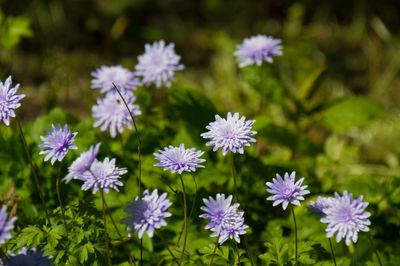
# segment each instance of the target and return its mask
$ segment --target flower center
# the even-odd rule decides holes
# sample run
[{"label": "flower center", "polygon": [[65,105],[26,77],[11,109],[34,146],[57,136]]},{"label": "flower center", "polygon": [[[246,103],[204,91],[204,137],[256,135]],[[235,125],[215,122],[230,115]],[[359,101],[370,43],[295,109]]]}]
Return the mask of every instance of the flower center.
[{"label": "flower center", "polygon": [[353,214],[351,208],[350,208],[346,206],[342,208],[341,209],[339,213],[339,221],[342,222],[348,222],[352,220],[353,218]]}]

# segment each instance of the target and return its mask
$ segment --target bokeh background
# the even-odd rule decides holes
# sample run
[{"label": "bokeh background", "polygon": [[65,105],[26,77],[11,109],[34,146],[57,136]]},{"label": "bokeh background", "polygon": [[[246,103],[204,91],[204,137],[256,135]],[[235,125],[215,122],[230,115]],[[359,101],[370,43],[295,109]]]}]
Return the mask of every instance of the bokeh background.
[{"label": "bokeh background", "polygon": [[[153,152],[166,145],[183,143],[206,150],[207,167],[196,175],[199,189],[195,203],[199,208],[202,198],[219,192],[232,193],[232,184],[226,159],[204,147],[205,141],[198,136],[217,113],[224,115],[229,111],[237,111],[256,121],[257,143],[246,151],[246,155],[235,157],[240,183],[239,193],[250,229],[248,237],[251,252],[259,265],[287,265],[293,255],[291,216],[267,202],[264,184],[278,173],[294,170],[305,179],[312,193],[308,200],[346,190],[370,202],[371,233],[386,265],[400,265],[400,120],[399,115],[400,93],[400,1],[310,1],[200,0],[196,1],[170,0],[80,0],[61,1],[53,0],[1,0],[0,5],[0,76],[3,81],[11,73],[14,81],[21,84],[21,91],[27,95],[18,113],[24,123],[28,140],[41,173],[49,206],[57,206],[52,178],[57,171],[43,162],[36,144],[52,122],[68,122],[79,134],[77,139],[80,151],[99,141],[103,141],[102,156],[115,156],[122,166],[129,167],[131,180],[120,194],[110,193],[109,200],[117,219],[124,217],[123,206],[138,193],[134,181],[137,165],[136,138],[133,132],[111,140],[107,135],[91,127],[91,108],[99,94],[90,88],[90,73],[101,65],[120,64],[133,70],[139,56],[144,50],[144,44],[162,39],[173,43],[186,69],[177,74],[177,80],[170,89],[139,88],[137,97],[143,113],[138,122],[143,141],[143,183],[147,186],[172,193],[169,187],[179,187],[177,178],[154,168]],[[18,204],[19,230],[43,217],[38,195],[30,189],[29,172],[15,129],[2,126],[0,130],[1,194],[10,197],[11,176],[13,180],[13,196]],[[245,38],[257,34],[266,34],[282,39],[284,55],[276,59],[273,65],[239,69],[233,55],[236,46]],[[307,265],[330,265],[328,247],[324,234],[324,226],[304,208],[298,208],[302,262]],[[366,236],[361,235],[357,245],[347,247],[342,243],[334,245],[341,265],[377,265]],[[189,247],[193,260],[200,265],[208,251],[207,245],[213,242],[195,210],[189,235]],[[149,264],[157,264],[157,253],[168,262],[168,253],[163,245],[146,239],[146,255]],[[80,191],[79,183],[63,187],[66,202],[87,198],[99,204],[98,199]],[[181,209],[179,196],[175,195],[174,217],[165,235],[176,240],[180,226]],[[47,246],[44,238],[32,243],[56,254],[61,244]],[[196,189],[188,176],[189,195],[193,201]],[[116,252],[115,264],[123,262],[124,254]],[[63,170],[79,153],[70,153]],[[89,265],[98,258],[89,252]],[[20,239],[15,247],[27,244]]]}]

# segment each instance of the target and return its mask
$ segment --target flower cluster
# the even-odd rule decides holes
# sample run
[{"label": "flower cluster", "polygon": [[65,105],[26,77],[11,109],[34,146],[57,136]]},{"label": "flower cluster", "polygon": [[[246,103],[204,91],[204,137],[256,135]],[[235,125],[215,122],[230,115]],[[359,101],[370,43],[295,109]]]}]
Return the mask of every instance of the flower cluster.
[{"label": "flower cluster", "polygon": [[274,62],[272,57],[282,55],[282,51],[281,40],[271,37],[263,35],[258,35],[248,38],[244,39],[242,44],[238,45],[237,49],[234,54],[237,58],[240,67],[245,67],[254,64],[261,65],[263,61],[270,63]]},{"label": "flower cluster", "polygon": [[92,111],[94,120],[94,127],[100,127],[100,130],[103,131],[109,130],[111,137],[115,138],[118,132],[122,134],[125,128],[132,129],[132,121],[131,114],[135,117],[141,114],[139,106],[134,104],[136,97],[130,92],[123,92],[122,95],[129,109],[129,111],[118,93],[111,93],[107,94],[104,98],[100,98],[97,100],[97,104],[92,107]]},{"label": "flower cluster", "polygon": [[342,196],[337,193],[336,192],[334,197],[324,198],[320,196],[316,202],[311,202],[309,208],[310,211],[319,215],[322,216],[320,221],[327,224],[326,233],[328,238],[336,235],[336,241],[338,242],[344,239],[347,246],[352,242],[356,243],[358,239],[358,232],[362,231],[366,232],[369,231],[370,220],[369,222],[370,213],[365,211],[365,210],[369,203],[363,201],[363,196],[359,196],[357,199],[353,198],[352,194],[345,191]]},{"label": "flower cluster", "polygon": [[155,166],[164,168],[164,170],[168,170],[173,173],[177,172],[181,175],[183,171],[192,172],[196,171],[196,168],[200,168],[205,167],[200,164],[206,160],[199,158],[205,152],[199,151],[194,148],[186,149],[184,144],[180,144],[179,147],[174,147],[170,145],[157,153],[154,153],[155,157],[158,162]]},{"label": "flower cluster", "polygon": [[1,245],[5,243],[7,239],[11,238],[12,236],[10,232],[14,227],[14,224],[17,219],[16,217],[8,218],[7,210],[7,206],[4,205],[1,209],[0,212],[0,245]]},{"label": "flower cluster", "polygon": [[132,91],[141,84],[139,80],[136,76],[135,72],[129,70],[125,68],[120,65],[113,66],[102,66],[91,73],[92,77],[91,85],[93,89],[99,89],[103,93],[117,93],[115,89],[114,85],[120,90],[124,92],[128,91]]},{"label": "flower cluster", "polygon": [[145,44],[145,53],[139,56],[138,57],[138,63],[135,68],[136,72],[138,76],[142,77],[142,83],[148,86],[149,85],[154,84],[158,89],[163,84],[168,87],[169,87],[174,79],[174,72],[184,69],[183,65],[179,63],[180,57],[175,52],[173,43],[166,45],[164,41],[162,40],[151,44]]},{"label": "flower cluster", "polygon": [[84,152],[72,163],[68,169],[68,173],[63,180],[67,183],[73,179],[83,181],[82,190],[85,191],[91,189],[94,195],[100,189],[107,193],[109,192],[110,188],[119,191],[119,187],[124,185],[121,180],[121,176],[127,173],[127,169],[116,167],[116,159],[110,159],[107,157],[102,161],[97,160],[97,156],[99,152],[100,143],[94,146],[90,146],[89,150]]},{"label": "flower cluster", "polygon": [[12,83],[12,78],[10,75],[5,81],[4,83],[0,81],[0,122],[3,121],[5,125],[9,126],[10,122],[10,118],[16,116],[15,111],[22,104],[18,103],[26,96],[23,94],[16,94],[18,89],[20,85],[16,84],[13,88]]},{"label": "flower cluster", "polygon": [[303,180],[304,182],[304,177],[295,182],[295,171],[290,174],[285,172],[284,179],[278,174],[276,174],[276,178],[273,178],[273,182],[266,182],[267,187],[267,191],[273,195],[266,199],[273,201],[273,206],[281,204],[284,211],[288,207],[289,203],[296,205],[300,205],[300,201],[305,199],[303,196],[310,193],[310,191],[306,190],[307,186],[308,185],[302,186]]},{"label": "flower cluster", "polygon": [[133,202],[128,204],[125,211],[130,217],[122,219],[122,222],[127,223],[128,228],[130,229],[132,233],[138,232],[138,237],[141,239],[145,231],[149,237],[152,237],[155,229],[158,229],[166,225],[165,218],[170,217],[171,213],[166,210],[173,204],[167,198],[167,193],[163,193],[159,197],[157,188],[150,193],[147,189],[144,192],[142,198],[136,197]]},{"label": "flower cluster", "polygon": [[45,155],[44,161],[50,160],[52,165],[57,160],[61,162],[70,149],[78,149],[73,143],[77,132],[72,133],[66,124],[63,128],[61,125],[54,126],[52,123],[52,129],[47,131],[47,136],[45,137],[41,136],[42,143],[39,145],[42,149],[39,154]]},{"label": "flower cluster", "polygon": [[201,134],[202,137],[206,139],[211,139],[205,144],[208,146],[213,146],[213,151],[216,151],[221,148],[224,156],[228,153],[229,149],[233,153],[237,152],[243,155],[245,146],[250,146],[250,143],[257,141],[254,138],[250,137],[258,132],[251,130],[252,125],[254,124],[255,120],[245,120],[245,117],[239,117],[239,113],[235,113],[232,115],[229,111],[226,119],[222,118],[218,115],[215,116],[215,122],[212,122],[206,127],[209,131]]},{"label": "flower cluster", "polygon": [[211,236],[218,237],[218,243],[223,244],[226,240],[233,239],[240,244],[240,236],[246,233],[245,229],[249,227],[244,223],[244,212],[239,210],[240,203],[231,204],[232,202],[232,195],[229,195],[226,199],[224,194],[217,194],[215,198],[209,197],[208,199],[204,198],[203,201],[205,205],[200,208],[205,212],[199,217],[209,220],[205,228],[211,230],[212,232]]},{"label": "flower cluster", "polygon": [[78,177],[82,175],[87,171],[89,170],[94,161],[95,161],[99,151],[100,146],[99,142],[96,146],[90,146],[89,150],[82,153],[80,155],[71,165],[68,169],[68,173],[66,177],[62,180],[67,183],[71,181],[73,179],[78,179]]}]

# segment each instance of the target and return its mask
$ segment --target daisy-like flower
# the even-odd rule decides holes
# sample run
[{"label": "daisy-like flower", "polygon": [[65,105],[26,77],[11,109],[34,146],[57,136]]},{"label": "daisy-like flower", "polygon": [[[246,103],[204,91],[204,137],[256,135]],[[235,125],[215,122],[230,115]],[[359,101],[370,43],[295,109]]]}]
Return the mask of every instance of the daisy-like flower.
[{"label": "daisy-like flower", "polygon": [[325,216],[320,219],[320,222],[327,223],[326,234],[328,238],[336,235],[336,241],[340,242],[341,239],[345,239],[346,246],[352,242],[356,243],[358,239],[358,232],[361,231],[367,232],[371,224],[368,218],[370,217],[370,213],[365,211],[365,210],[369,203],[363,201],[363,196],[354,199],[351,193],[344,191],[343,196],[335,193],[335,198],[332,204],[325,208],[324,209]]},{"label": "daisy-like flower", "polygon": [[183,171],[192,172],[196,171],[196,168],[204,168],[204,166],[200,164],[206,160],[199,158],[205,152],[201,151],[198,151],[194,148],[185,149],[185,145],[180,143],[179,147],[174,147],[170,145],[157,153],[154,153],[155,157],[158,162],[155,166],[164,168],[164,171],[168,170],[173,173],[177,172],[181,175]]},{"label": "daisy-like flower", "polygon": [[113,83],[117,86],[118,89],[124,92],[129,91],[136,89],[136,87],[140,85],[140,80],[136,77],[135,72],[129,70],[125,68],[120,65],[113,66],[102,66],[91,73],[93,78],[91,81],[91,85],[93,89],[99,89],[103,93],[107,93],[109,92],[116,93]]},{"label": "daisy-like flower", "polygon": [[72,133],[68,127],[68,125],[64,125],[64,128],[60,125],[54,126],[52,123],[52,130],[46,130],[47,135],[46,137],[40,136],[42,141],[39,145],[42,149],[39,154],[44,154],[45,156],[44,161],[51,160],[51,164],[54,164],[55,160],[62,161],[70,149],[78,149],[73,143],[77,132]]},{"label": "daisy-like flower", "polygon": [[218,241],[219,244],[223,244],[226,240],[230,239],[234,239],[237,243],[240,243],[240,235],[246,234],[245,230],[249,227],[244,223],[244,213],[245,212],[236,210],[235,212],[228,212],[222,221],[219,233],[214,230],[211,236],[215,237],[219,236]]},{"label": "daisy-like flower", "polygon": [[106,193],[108,193],[110,188],[119,191],[118,186],[123,186],[123,184],[120,180],[121,176],[128,172],[126,168],[120,168],[115,165],[115,159],[110,160],[107,156],[102,163],[96,160],[91,164],[90,169],[79,176],[76,179],[83,181],[82,190],[86,191],[87,190],[92,189],[94,195],[100,188]]},{"label": "daisy-like flower", "polygon": [[244,224],[244,212],[238,210],[239,206],[239,203],[235,203],[231,205],[232,201],[232,195],[229,195],[226,199],[224,194],[217,194],[215,198],[209,197],[208,199],[204,198],[203,201],[205,205],[200,208],[205,212],[198,217],[200,217],[209,220],[204,229],[210,229],[212,232],[211,236],[218,237],[218,241],[221,245],[223,243],[228,239],[233,239],[240,244],[240,235],[246,234],[245,230],[248,226]]},{"label": "daisy-like flower", "polygon": [[273,57],[282,55],[282,51],[281,40],[271,37],[264,35],[259,35],[244,39],[241,44],[237,46],[237,49],[234,53],[241,68],[249,65],[256,64],[260,66],[264,60],[269,63],[273,63]]},{"label": "daisy-like flower", "polygon": [[122,219],[122,222],[127,223],[128,229],[130,229],[132,234],[138,231],[138,237],[141,239],[145,231],[149,237],[153,236],[155,230],[167,225],[165,218],[170,217],[171,213],[166,210],[172,205],[171,201],[167,199],[167,193],[164,193],[159,196],[158,194],[158,190],[154,189],[151,193],[147,190],[144,191],[142,199],[136,196],[133,202],[127,204],[125,211],[130,217]]},{"label": "daisy-like flower", "polygon": [[68,173],[66,177],[65,176],[63,180],[67,183],[71,181],[71,180],[75,178],[76,179],[85,172],[89,170],[91,165],[95,160],[100,148],[100,143],[99,143],[95,146],[90,146],[89,150],[82,153],[80,155],[71,165],[68,169]]},{"label": "daisy-like flower", "polygon": [[35,247],[29,250],[25,247],[24,246],[18,254],[10,254],[10,255],[7,260],[5,266],[27,266],[31,265],[38,266],[49,266],[53,265],[52,261],[50,256],[44,256],[44,252],[41,250],[38,251]]},{"label": "daisy-like flower", "polygon": [[[92,106],[92,110],[94,121],[94,127],[100,127],[100,130],[103,131],[109,130],[111,137],[116,137],[117,132],[122,133],[125,128],[132,129],[132,122],[130,114],[123,101],[118,93],[109,93],[103,98],[97,99],[97,105]],[[134,104],[136,97],[130,92],[124,92],[120,94],[122,94],[133,116],[135,117],[141,114],[139,106]]]},{"label": "daisy-like flower", "polygon": [[184,65],[179,63],[180,57],[175,52],[173,43],[166,45],[163,40],[150,44],[145,44],[145,53],[139,56],[138,57],[138,63],[135,68],[137,75],[142,77],[142,83],[148,86],[154,83],[158,89],[163,83],[168,87],[171,85],[171,81],[175,80],[175,71],[184,69]]},{"label": "daisy-like flower", "polygon": [[232,115],[229,111],[226,119],[222,118],[218,115],[215,116],[215,122],[212,122],[206,127],[209,131],[201,134],[202,137],[206,139],[211,139],[205,144],[208,146],[213,146],[213,151],[216,151],[221,148],[224,156],[228,153],[229,150],[234,153],[238,152],[243,155],[245,146],[250,146],[251,143],[256,141],[253,137],[250,137],[258,132],[251,130],[252,125],[254,124],[255,120],[248,120],[246,121],[244,116],[240,118],[239,113],[235,113]]},{"label": "daisy-like flower", "polygon": [[13,218],[8,219],[7,210],[7,206],[4,205],[0,211],[0,245],[5,243],[8,238],[9,240],[12,236],[10,232],[14,227],[14,224],[17,219],[16,217],[11,217]]},{"label": "daisy-like flower", "polygon": [[335,199],[336,198],[328,197],[324,197],[318,196],[317,200],[314,202],[315,201],[310,201],[308,206],[307,207],[309,211],[310,212],[315,214],[318,216],[325,216],[324,209],[328,208],[330,205],[334,203]]},{"label": "daisy-like flower", "polygon": [[13,88],[12,85],[12,78],[13,77],[9,76],[4,83],[0,81],[0,121],[3,121],[5,125],[9,126],[10,122],[10,117],[16,117],[15,110],[22,104],[18,103],[26,96],[23,94],[16,94],[18,89],[20,85],[16,84]]},{"label": "daisy-like flower", "polygon": [[276,206],[282,203],[283,210],[285,210],[290,203],[299,206],[301,200],[305,200],[303,196],[310,193],[310,191],[306,190],[307,186],[308,185],[302,186],[303,180],[304,182],[304,177],[295,182],[295,173],[294,171],[290,174],[285,172],[284,179],[278,174],[276,174],[276,178],[273,178],[273,182],[267,182],[266,184],[268,192],[273,195],[266,199],[273,201],[273,206]]}]

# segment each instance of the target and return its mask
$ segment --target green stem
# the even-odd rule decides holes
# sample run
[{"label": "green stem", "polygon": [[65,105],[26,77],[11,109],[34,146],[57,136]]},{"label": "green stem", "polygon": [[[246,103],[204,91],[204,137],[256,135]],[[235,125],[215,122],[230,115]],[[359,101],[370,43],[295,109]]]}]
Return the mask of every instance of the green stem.
[{"label": "green stem", "polygon": [[186,250],[187,236],[187,208],[186,197],[186,193],[184,183],[182,176],[183,175],[179,175],[182,187],[183,196],[184,210],[184,241],[182,250],[180,260],[180,265],[182,264],[184,256],[185,248]]},{"label": "green stem", "polygon": [[105,203],[104,194],[103,190],[101,190],[102,204],[103,217],[104,229],[104,238],[105,242],[106,256],[108,264],[110,266],[112,265],[111,257],[110,252],[109,242],[107,225],[106,212]]},{"label": "green stem", "polygon": [[141,154],[141,140],[137,125],[134,116],[131,111],[128,105],[120,91],[114,83],[112,83],[115,89],[118,93],[122,100],[129,113],[134,126],[135,131],[137,138],[138,143],[137,147],[138,153],[137,151],[138,157],[138,180],[139,194],[141,194],[141,167],[142,163]]},{"label": "green stem", "polygon": [[238,261],[238,265],[240,265],[241,261],[240,263],[240,252],[237,242],[235,241],[236,250],[237,250]]},{"label": "green stem", "polygon": [[331,238],[328,238],[331,251],[333,261],[335,266],[337,266],[335,257],[335,253],[334,252],[332,243]]},{"label": "green stem", "polygon": [[212,265],[216,252],[217,249],[219,245],[218,241],[219,237],[219,236],[218,234],[217,239],[215,243],[215,246],[213,251],[209,265],[210,266]]},{"label": "green stem", "polygon": [[[118,228],[113,217],[106,201],[105,199],[104,201],[104,206],[105,204],[106,212],[108,213],[108,217],[109,216],[114,228],[116,231],[118,235],[122,242],[123,237]],[[133,260],[128,250],[128,255],[129,261],[132,266],[132,264],[136,265],[136,260],[134,257]],[[126,245],[123,245],[123,246],[125,250]]]},{"label": "green stem", "polygon": [[139,265],[142,266],[143,264],[143,238],[141,238],[140,241],[140,261]]},{"label": "green stem", "polygon": [[[231,169],[234,182],[234,197],[238,203],[240,203],[239,198],[237,191],[237,173],[236,168],[234,162],[234,156],[235,155],[231,154]],[[247,235],[244,235],[244,241],[247,254],[249,259],[252,266],[254,265],[253,259],[249,251],[249,248],[247,239]]]},{"label": "green stem", "polygon": [[61,171],[63,163],[61,162],[59,165],[59,167],[56,182],[56,191],[59,204],[61,209],[62,217],[66,233],[67,238],[68,238],[68,234],[69,232],[66,221],[65,216],[65,211],[62,203],[60,189],[60,181]]},{"label": "green stem", "polygon": [[158,234],[156,230],[155,232],[155,236],[156,234],[160,239],[164,245],[167,249],[169,253],[174,260],[174,261],[178,262],[177,258],[174,255],[169,246],[169,245],[161,235],[162,234]]},{"label": "green stem", "polygon": [[381,261],[379,253],[376,247],[373,242],[372,238],[369,232],[367,232],[367,236],[370,242],[371,246],[373,249],[377,258],[379,265],[381,266],[383,265]]},{"label": "green stem", "polygon": [[297,266],[298,264],[298,239],[297,230],[297,226],[294,210],[293,206],[291,207],[294,224],[295,234],[295,265]]},{"label": "green stem", "polygon": [[190,211],[188,220],[190,220],[192,215],[194,211],[195,205],[197,198],[198,189],[196,180],[194,175],[192,174],[190,175],[192,176],[195,186],[195,193],[192,204],[191,211]]},{"label": "green stem", "polygon": [[48,213],[48,211],[42,192],[38,176],[36,170],[36,168],[32,160],[32,158],[29,150],[28,147],[25,136],[23,132],[22,125],[17,115],[15,118],[18,128],[20,135],[21,141],[22,141],[25,152],[27,158],[31,168],[31,172],[33,176],[36,189],[42,204],[46,217],[48,224],[51,225],[50,217]]},{"label": "green stem", "polygon": [[234,183],[234,198],[236,198],[236,201],[239,202],[239,197],[237,193],[237,179],[236,170],[234,162],[234,156],[232,152],[231,157],[231,170]]}]

